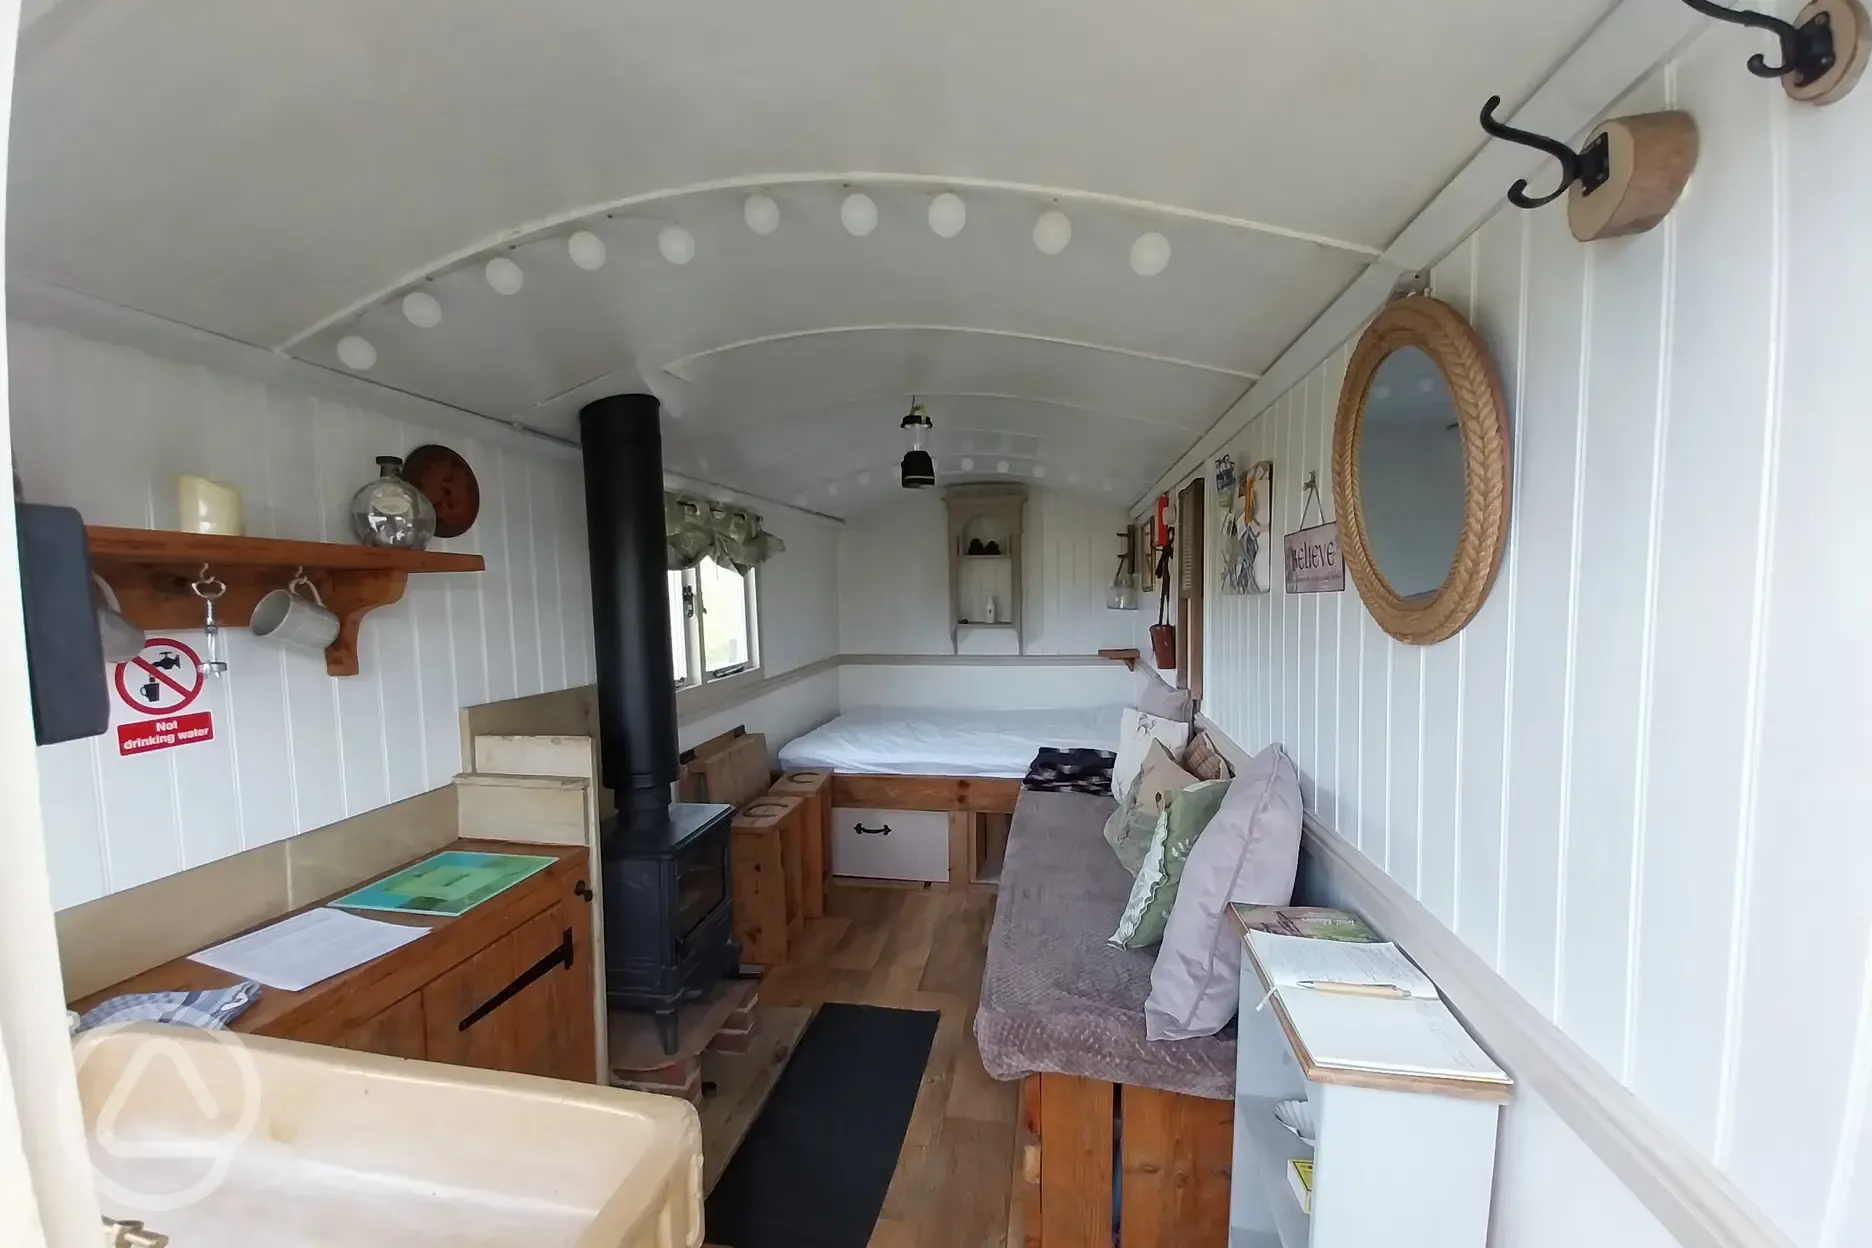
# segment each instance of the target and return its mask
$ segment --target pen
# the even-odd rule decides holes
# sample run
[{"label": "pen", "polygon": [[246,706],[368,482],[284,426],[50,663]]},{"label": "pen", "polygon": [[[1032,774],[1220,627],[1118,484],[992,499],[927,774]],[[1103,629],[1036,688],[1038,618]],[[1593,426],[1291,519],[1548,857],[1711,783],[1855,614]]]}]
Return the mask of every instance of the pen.
[{"label": "pen", "polygon": [[1323,992],[1388,999],[1412,1000],[1413,994],[1393,984],[1355,984],[1313,980],[1300,980],[1298,986],[1305,989]]}]

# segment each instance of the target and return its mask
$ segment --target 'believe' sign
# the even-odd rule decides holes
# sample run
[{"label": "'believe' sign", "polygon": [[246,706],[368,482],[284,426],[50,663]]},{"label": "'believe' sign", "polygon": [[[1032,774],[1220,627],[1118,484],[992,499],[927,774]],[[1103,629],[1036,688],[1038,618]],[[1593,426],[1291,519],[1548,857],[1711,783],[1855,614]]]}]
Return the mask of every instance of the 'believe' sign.
[{"label": "'believe' sign", "polygon": [[1342,592],[1345,587],[1345,572],[1340,556],[1338,526],[1333,522],[1298,531],[1284,536],[1285,570],[1285,588],[1288,593]]}]

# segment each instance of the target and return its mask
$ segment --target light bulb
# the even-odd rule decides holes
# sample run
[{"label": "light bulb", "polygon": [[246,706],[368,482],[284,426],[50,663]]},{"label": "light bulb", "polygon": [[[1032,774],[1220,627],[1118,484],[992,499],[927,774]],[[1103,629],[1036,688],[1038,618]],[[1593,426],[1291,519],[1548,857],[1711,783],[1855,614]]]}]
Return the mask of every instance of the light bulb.
[{"label": "light bulb", "polygon": [[962,471],[972,471],[975,465],[973,459],[969,457],[964,457],[960,462]]},{"label": "light bulb", "polygon": [[1010,471],[1010,466],[1008,461],[1004,460],[999,460],[996,465],[996,469],[997,473],[1005,474]]},{"label": "light bulb", "polygon": [[966,225],[966,207],[960,197],[950,192],[944,192],[932,199],[928,211],[929,226],[935,234],[945,239],[957,237]]},{"label": "light bulb", "polygon": [[694,258],[696,251],[696,242],[694,236],[685,228],[675,225],[663,227],[658,236],[658,247],[663,257],[670,263],[678,266],[687,264]]},{"label": "light bulb", "polygon": [[1036,220],[1033,231],[1034,244],[1045,255],[1057,255],[1069,244],[1072,234],[1071,220],[1062,212],[1055,209],[1044,213]]},{"label": "light bulb", "polygon": [[483,273],[490,287],[502,295],[511,295],[517,293],[524,285],[524,273],[514,261],[506,257],[502,256],[489,260]]},{"label": "light bulb", "polygon": [[778,228],[780,217],[778,205],[769,195],[759,193],[748,196],[744,203],[744,219],[749,229],[758,235],[770,235]]},{"label": "light bulb", "polygon": [[597,271],[603,267],[607,258],[607,250],[604,241],[590,231],[581,230],[571,234],[567,240],[567,251],[574,264],[581,269],[588,271]]},{"label": "light bulb", "polygon": [[846,197],[841,206],[840,215],[843,224],[848,233],[856,237],[866,237],[874,231],[878,223],[878,212],[876,204],[868,195],[857,192]]},{"label": "light bulb", "polygon": [[440,303],[430,294],[424,291],[415,291],[406,295],[402,302],[402,310],[407,320],[414,325],[424,328],[432,328],[440,323],[443,313]]},{"label": "light bulb", "polygon": [[366,371],[373,367],[377,359],[376,348],[367,340],[357,335],[348,335],[339,340],[336,349],[340,361],[348,368],[354,371]]},{"label": "light bulb", "polygon": [[1169,263],[1171,252],[1170,243],[1162,234],[1152,231],[1139,236],[1132,246],[1130,258],[1131,267],[1139,276],[1154,276],[1162,273]]}]

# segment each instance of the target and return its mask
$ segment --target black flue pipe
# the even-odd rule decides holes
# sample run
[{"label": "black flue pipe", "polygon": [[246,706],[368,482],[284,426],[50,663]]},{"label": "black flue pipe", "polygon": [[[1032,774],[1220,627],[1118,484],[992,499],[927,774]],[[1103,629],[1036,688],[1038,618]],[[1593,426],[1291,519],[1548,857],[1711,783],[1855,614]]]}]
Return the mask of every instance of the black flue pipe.
[{"label": "black flue pipe", "polygon": [[678,736],[667,580],[667,557],[659,401],[652,395],[630,394],[597,400],[580,410],[593,608],[602,777],[614,793],[624,834],[657,832],[667,827],[671,785],[678,776]]}]

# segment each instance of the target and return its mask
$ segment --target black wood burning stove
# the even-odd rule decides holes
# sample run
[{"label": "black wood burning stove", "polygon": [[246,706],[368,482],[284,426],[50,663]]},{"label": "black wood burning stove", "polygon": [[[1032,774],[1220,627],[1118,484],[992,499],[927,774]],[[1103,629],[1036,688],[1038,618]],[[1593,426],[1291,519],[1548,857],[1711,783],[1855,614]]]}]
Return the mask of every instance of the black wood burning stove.
[{"label": "black wood burning stove", "polygon": [[612,1008],[652,1011],[665,1051],[675,1051],[679,1004],[702,996],[738,966],[740,951],[733,935],[729,867],[731,806],[671,803],[678,770],[675,687],[667,594],[667,552],[658,401],[649,395],[624,395],[596,401],[580,411],[590,555],[603,782],[614,792],[618,814],[601,827],[607,997]]},{"label": "black wood burning stove", "polygon": [[728,856],[733,807],[725,804],[676,803],[669,808],[669,819],[662,828],[623,830],[616,819],[605,824],[607,989],[613,1007],[652,1010],[665,1051],[674,1052],[677,1042],[677,1008],[686,999],[694,999],[739,965],[739,947],[733,936]]}]

